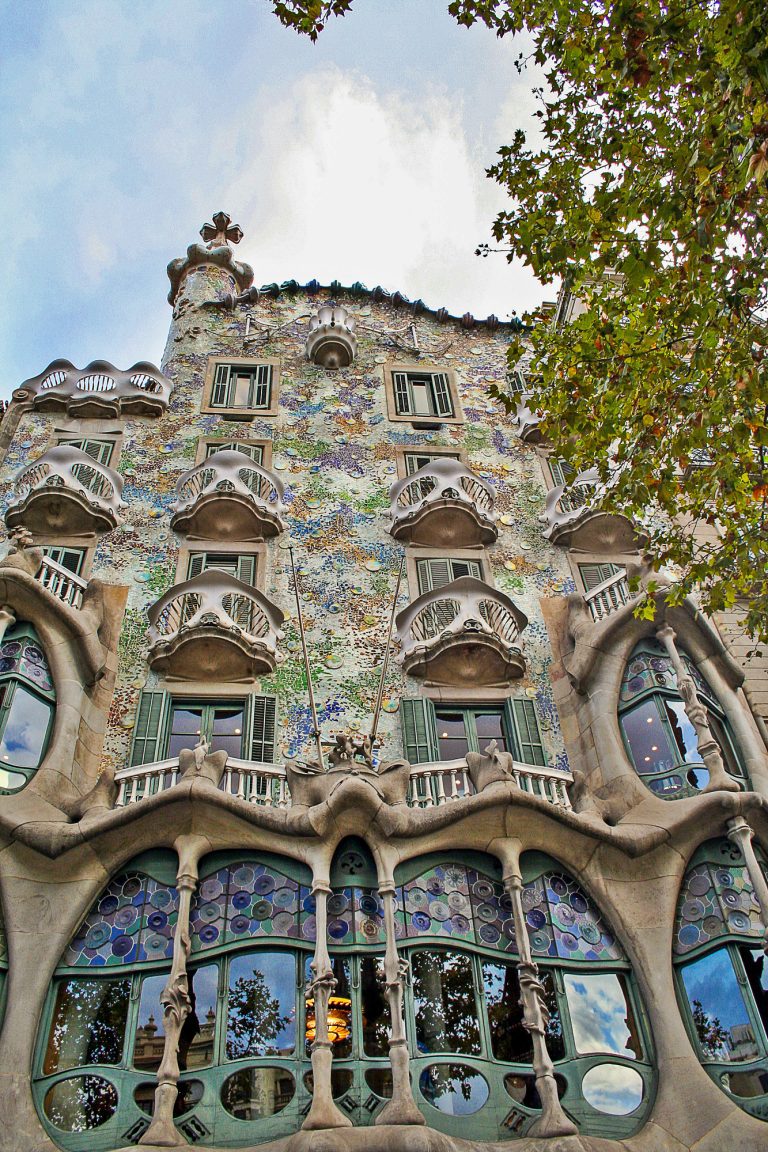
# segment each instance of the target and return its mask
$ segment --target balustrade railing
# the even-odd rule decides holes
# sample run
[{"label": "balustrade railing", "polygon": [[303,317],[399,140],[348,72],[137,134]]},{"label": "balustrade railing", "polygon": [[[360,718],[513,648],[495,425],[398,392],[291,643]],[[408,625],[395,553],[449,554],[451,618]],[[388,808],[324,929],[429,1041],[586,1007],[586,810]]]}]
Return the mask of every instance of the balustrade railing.
[{"label": "balustrade railing", "polygon": [[39,583],[51,593],[64,603],[73,608],[78,609],[82,606],[83,596],[88,584],[83,578],[64,567],[49,557],[44,556],[36,577]]},{"label": "balustrade railing", "polygon": [[599,622],[629,602],[631,595],[626,571],[622,569],[584,594],[584,599],[589,608],[594,621]]}]

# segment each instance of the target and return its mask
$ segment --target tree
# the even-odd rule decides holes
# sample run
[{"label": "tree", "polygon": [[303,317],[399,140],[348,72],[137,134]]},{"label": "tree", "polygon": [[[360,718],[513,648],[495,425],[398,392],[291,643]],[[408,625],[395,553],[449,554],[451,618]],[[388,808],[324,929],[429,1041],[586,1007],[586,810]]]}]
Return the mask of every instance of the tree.
[{"label": "tree", "polygon": [[[254,968],[252,977],[238,976],[230,989],[229,998],[229,1011],[226,1044],[227,1058],[231,1060],[253,1055],[280,1055],[282,1048],[286,1043],[286,1031],[291,1023],[291,1017],[280,1013],[281,1005],[279,997],[272,995],[268,982],[263,973]],[[293,1047],[292,1038],[289,1047]]]},{"label": "tree", "polygon": [[[708,612],[743,604],[747,631],[768,642],[768,414],[766,237],[768,214],[768,27],[763,0],[453,0],[448,9],[463,26],[480,21],[501,35],[528,32],[534,45],[517,67],[531,60],[545,69],[546,86],[537,91],[542,147],[533,147],[519,130],[489,172],[510,194],[509,207],[498,215],[492,232],[510,259],[521,257],[544,283],[560,276],[567,291],[587,307],[566,329],[534,315],[510,347],[511,365],[530,353],[531,407],[543,413],[542,432],[578,471],[596,465],[608,487],[603,507],[646,521],[649,556],[657,566],[672,566],[676,580],[665,595],[675,603],[695,589]],[[273,5],[283,23],[316,38],[328,16],[346,14],[352,0],[321,3],[293,0]],[[641,610],[653,612],[653,584]]]},{"label": "tree", "polygon": [[728,1030],[722,1026],[719,1018],[708,1014],[704,1009],[701,1000],[696,999],[692,1000],[692,1014],[695,1031],[703,1052],[709,1058],[722,1058],[729,1051],[730,1035]]}]

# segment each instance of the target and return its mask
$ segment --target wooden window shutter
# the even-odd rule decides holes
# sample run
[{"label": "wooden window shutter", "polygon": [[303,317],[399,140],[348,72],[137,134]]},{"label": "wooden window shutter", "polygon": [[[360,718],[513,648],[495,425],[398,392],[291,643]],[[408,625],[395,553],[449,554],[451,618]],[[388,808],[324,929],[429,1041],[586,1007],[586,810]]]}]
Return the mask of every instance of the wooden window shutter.
[{"label": "wooden window shutter", "polygon": [[543,766],[547,763],[543,746],[534,704],[530,699],[514,699],[508,701],[508,714],[512,725],[514,737],[514,756],[522,763]]},{"label": "wooden window shutter", "polygon": [[250,758],[254,761],[268,763],[273,763],[275,756],[275,739],[276,701],[274,697],[268,696],[252,696],[251,701],[250,714]]},{"label": "wooden window shutter", "polygon": [[411,397],[407,374],[403,372],[393,372],[392,375],[396,414],[410,414],[412,411]]},{"label": "wooden window shutter", "polygon": [[478,579],[482,579],[482,570],[479,562],[470,560],[450,560],[451,574],[451,579],[455,580],[465,576],[469,576]]},{"label": "wooden window shutter", "polygon": [[230,365],[225,364],[218,364],[215,369],[214,382],[211,397],[211,406],[216,407],[227,407],[229,400]]},{"label": "wooden window shutter", "polygon": [[608,563],[578,564],[580,575],[586,591],[593,589],[620,570],[618,566]]},{"label": "wooden window shutter", "polygon": [[442,558],[432,558],[418,561],[417,566],[419,594],[443,587],[451,582],[453,578],[450,561]]},{"label": "wooden window shutter", "polygon": [[130,762],[132,766],[155,762],[159,759],[158,749],[165,692],[145,692],[141,694],[134,731]]},{"label": "wooden window shutter", "polygon": [[189,556],[188,564],[187,579],[191,579],[201,574],[206,568],[206,553],[195,553]]},{"label": "wooden window shutter", "polygon": [[272,373],[272,365],[258,365],[254,372],[254,377],[252,387],[252,407],[257,408],[269,408],[270,400]]},{"label": "wooden window shutter", "polygon": [[448,376],[444,373],[435,373],[432,377],[432,388],[436,414],[444,416],[453,416],[454,413],[449,384]]},{"label": "wooden window shutter", "polygon": [[411,764],[434,762],[439,759],[439,753],[433,705],[431,701],[421,698],[401,698],[402,730],[405,757]]},{"label": "wooden window shutter", "polygon": [[549,457],[548,462],[553,481],[555,486],[565,485],[571,481],[575,474],[573,467],[568,462],[554,457]]},{"label": "wooden window shutter", "polygon": [[256,579],[256,557],[253,555],[237,555],[237,561],[236,578],[244,583],[254,586]]}]

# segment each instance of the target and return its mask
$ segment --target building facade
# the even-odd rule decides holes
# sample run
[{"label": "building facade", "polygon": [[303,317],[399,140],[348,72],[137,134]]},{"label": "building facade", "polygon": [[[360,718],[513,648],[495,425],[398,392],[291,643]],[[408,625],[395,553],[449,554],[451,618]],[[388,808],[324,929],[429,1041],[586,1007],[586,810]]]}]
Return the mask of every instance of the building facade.
[{"label": "building facade", "polygon": [[[0,1105],[6,1149],[98,1152],[133,1147],[411,1150],[489,1148],[763,1149],[768,1143],[768,847],[765,685],[759,664],[745,664],[733,621],[708,621],[691,600],[642,621],[632,612],[645,575],[642,526],[602,512],[596,476],[572,476],[528,407],[524,371],[508,374],[509,324],[450,315],[375,287],[287,283],[255,289],[253,270],[236,258],[242,231],[220,212],[169,271],[173,314],[162,366],[55,363],[16,389],[0,430],[0,481],[9,544],[0,565],[0,982]],[[519,393],[515,415],[493,399],[493,387]]]}]

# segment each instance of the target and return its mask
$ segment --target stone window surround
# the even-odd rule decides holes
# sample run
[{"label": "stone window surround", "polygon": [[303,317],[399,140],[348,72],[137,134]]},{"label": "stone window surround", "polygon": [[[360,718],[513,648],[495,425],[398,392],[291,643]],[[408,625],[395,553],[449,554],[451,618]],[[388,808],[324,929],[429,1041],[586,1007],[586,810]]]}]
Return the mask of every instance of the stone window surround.
[{"label": "stone window surround", "polygon": [[636,551],[627,553],[597,553],[590,551],[580,551],[576,549],[568,549],[566,556],[577,591],[582,597],[586,594],[579,566],[587,564],[612,564],[618,567],[622,567],[626,570],[628,564],[637,566],[640,560],[640,553]]},{"label": "stone window surround", "polygon": [[225,541],[215,541],[204,539],[195,539],[180,545],[174,584],[183,583],[189,579],[187,574],[190,555],[199,552],[246,554],[256,556],[256,588],[267,596],[266,575],[267,546],[265,542]]},{"label": "stone window surround", "polygon": [[[460,400],[455,369],[430,363],[422,363],[391,361],[382,366],[388,419],[393,422],[413,424],[417,427],[423,424],[434,425],[463,425],[465,422]],[[455,414],[451,416],[440,415],[428,416],[398,413],[396,409],[394,390],[393,372],[420,373],[445,373],[448,378],[449,388]]]},{"label": "stone window surround", "polygon": [[109,425],[105,428],[103,420],[89,419],[72,421],[72,426],[66,427],[66,421],[57,422],[52,431],[52,438],[49,448],[76,440],[84,440],[89,439],[113,442],[113,449],[108,467],[113,471],[117,471],[121,455],[125,430],[120,426]]},{"label": "stone window surround", "polygon": [[409,545],[406,550],[406,573],[410,602],[414,601],[420,594],[417,567],[417,561],[427,559],[446,559],[471,560],[480,563],[483,581],[490,587],[496,589],[487,549],[481,546],[474,548],[455,548],[443,547],[439,548],[416,545]]},{"label": "stone window surround", "polygon": [[470,468],[466,450],[457,446],[452,446],[426,444],[422,445],[396,446],[396,463],[398,479],[403,479],[408,476],[405,459],[406,455],[415,454],[425,454],[456,459],[466,467]]},{"label": "stone window surround", "polygon": [[[195,457],[195,465],[202,463],[206,458],[206,452],[207,446],[217,443],[224,444],[234,443],[238,438],[221,434],[204,436],[198,438]],[[243,438],[242,443],[249,446],[258,446],[262,448],[262,462],[260,466],[266,470],[271,470],[273,448],[272,441],[256,438]]]},{"label": "stone window surround", "polygon": [[[281,362],[279,358],[251,356],[243,357],[223,355],[208,356],[200,412],[204,414],[217,415],[234,420],[261,417],[276,417],[278,413],[279,388],[281,373]],[[272,377],[270,393],[269,407],[257,409],[213,407],[211,401],[216,367],[221,364],[239,366],[272,365]]]}]

